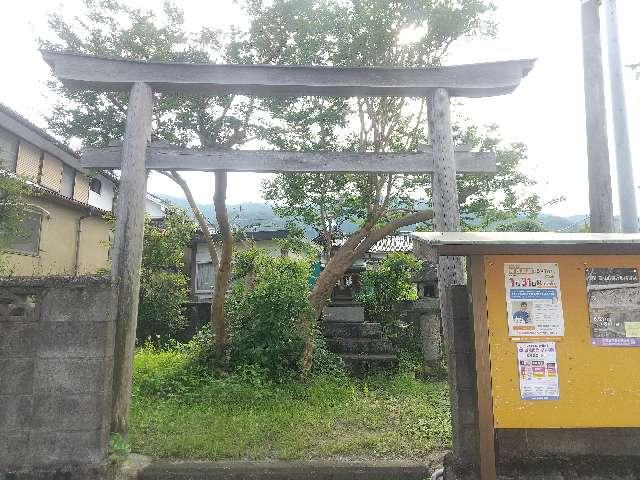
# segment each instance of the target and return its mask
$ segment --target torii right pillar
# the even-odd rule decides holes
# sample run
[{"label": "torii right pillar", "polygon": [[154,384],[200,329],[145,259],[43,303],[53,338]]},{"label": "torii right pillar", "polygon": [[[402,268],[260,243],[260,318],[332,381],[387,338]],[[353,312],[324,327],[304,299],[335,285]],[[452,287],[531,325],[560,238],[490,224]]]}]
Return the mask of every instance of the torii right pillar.
[{"label": "torii right pillar", "polygon": [[[469,366],[459,364],[460,358],[468,358],[468,355],[459,355],[459,350],[464,351],[469,339],[458,338],[468,335],[473,340],[473,328],[469,329],[467,325],[455,325],[455,318],[461,315],[454,315],[454,305],[458,299],[448,298],[457,292],[449,287],[456,285],[467,285],[462,257],[439,256],[437,269],[441,319],[445,339],[448,364],[449,389],[454,457],[462,456],[467,464],[479,464],[479,439],[469,440],[470,432],[463,420],[469,416],[464,412],[475,411],[477,397],[474,391],[465,390],[460,382]],[[450,109],[450,97],[447,89],[437,88],[428,99],[428,122],[429,134],[433,152],[432,205],[434,212],[434,232],[456,232],[460,230],[460,220],[459,203],[454,156],[454,145]],[[489,470],[481,473],[481,478],[486,479],[495,478],[495,470],[489,466]],[[468,304],[468,298],[461,301]],[[461,308],[469,308],[465,303]]]},{"label": "torii right pillar", "polygon": [[[432,202],[434,213],[434,231],[443,232],[455,232],[460,230],[460,219],[459,204],[454,156],[454,145],[450,109],[450,96],[446,89],[437,88],[428,99],[428,128],[433,151]],[[437,270],[441,312],[444,332],[446,342],[452,337],[452,317],[446,297],[447,293],[447,287],[466,284],[462,257],[439,257]]]}]

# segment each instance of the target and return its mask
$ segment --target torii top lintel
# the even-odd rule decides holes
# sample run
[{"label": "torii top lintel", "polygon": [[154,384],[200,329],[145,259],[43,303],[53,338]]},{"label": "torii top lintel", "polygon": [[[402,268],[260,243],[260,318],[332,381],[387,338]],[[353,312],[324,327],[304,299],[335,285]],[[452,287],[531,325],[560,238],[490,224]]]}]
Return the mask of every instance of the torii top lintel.
[{"label": "torii top lintel", "polygon": [[148,83],[154,91],[172,93],[189,93],[215,95],[224,94],[239,94],[264,96],[427,96],[437,88],[446,88],[450,96],[467,97],[485,97],[507,94],[513,91],[533,67],[535,60],[531,59],[428,68],[368,67],[347,68],[339,67],[203,64],[146,62],[51,51],[41,51],[43,58],[51,66],[56,77],[67,87],[103,91],[128,91],[134,82]]}]

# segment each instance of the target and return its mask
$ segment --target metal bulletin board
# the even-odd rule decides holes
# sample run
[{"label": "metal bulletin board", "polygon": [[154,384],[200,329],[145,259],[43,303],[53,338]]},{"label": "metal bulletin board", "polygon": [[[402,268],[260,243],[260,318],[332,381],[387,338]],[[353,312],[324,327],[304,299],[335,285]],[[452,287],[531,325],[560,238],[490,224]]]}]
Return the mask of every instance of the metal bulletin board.
[{"label": "metal bulletin board", "polygon": [[[622,338],[626,324],[628,336],[640,336],[638,325],[632,322],[640,319],[640,293],[637,274],[640,269],[640,255],[488,255],[484,257],[487,300],[494,426],[499,428],[640,427],[640,340]],[[514,321],[525,331],[529,328],[532,302],[527,298],[507,306],[507,287],[505,281],[505,264],[557,264],[560,284],[560,296],[552,301],[561,301],[563,324],[562,335],[514,337]],[[522,379],[537,375],[518,356],[519,344],[554,343],[553,362],[544,367],[552,377],[557,375],[557,392],[552,384],[550,395],[532,399],[522,392]],[[609,312],[603,304],[612,299],[618,302],[618,298],[632,305],[622,305],[622,312]],[[594,292],[590,307],[587,288],[587,274],[592,274],[589,290]],[[602,327],[602,322],[616,323],[609,329]],[[547,331],[558,335],[558,328]]]}]

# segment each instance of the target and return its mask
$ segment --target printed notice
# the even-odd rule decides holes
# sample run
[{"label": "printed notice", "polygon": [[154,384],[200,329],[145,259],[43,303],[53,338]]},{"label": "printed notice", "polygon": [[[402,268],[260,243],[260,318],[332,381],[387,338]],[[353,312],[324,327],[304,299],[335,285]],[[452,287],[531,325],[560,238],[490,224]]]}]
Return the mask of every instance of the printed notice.
[{"label": "printed notice", "polygon": [[640,284],[637,268],[586,268],[586,275],[589,311],[590,328],[592,344],[598,346],[623,346],[640,347]]},{"label": "printed notice", "polygon": [[560,286],[559,269],[557,263],[506,263],[504,267],[505,271],[506,291],[506,298],[508,317],[509,337],[562,337],[564,333],[564,322]]},{"label": "printed notice", "polygon": [[521,400],[559,400],[559,389],[557,359],[555,342],[542,342],[540,343],[516,343],[519,374]]}]

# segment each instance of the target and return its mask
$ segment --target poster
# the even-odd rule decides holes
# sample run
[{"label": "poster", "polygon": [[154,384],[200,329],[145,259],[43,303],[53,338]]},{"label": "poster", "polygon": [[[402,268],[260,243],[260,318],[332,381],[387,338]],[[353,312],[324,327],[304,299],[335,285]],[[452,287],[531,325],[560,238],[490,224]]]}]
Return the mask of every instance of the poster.
[{"label": "poster", "polygon": [[538,343],[516,343],[519,374],[521,400],[559,400],[559,389],[557,359],[555,342],[540,342]]},{"label": "poster", "polygon": [[637,268],[586,268],[586,275],[590,328],[592,344],[598,346],[625,346],[640,347],[640,284]]},{"label": "poster", "polygon": [[506,263],[504,267],[505,271],[506,291],[506,298],[508,317],[509,337],[560,337],[564,335],[564,322],[560,286],[559,269],[557,263]]}]

